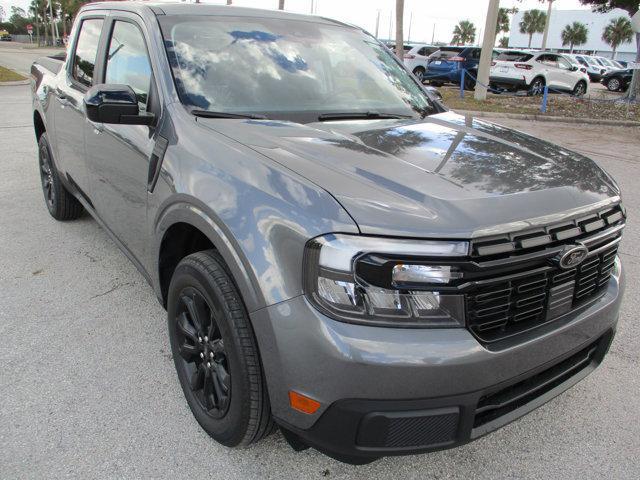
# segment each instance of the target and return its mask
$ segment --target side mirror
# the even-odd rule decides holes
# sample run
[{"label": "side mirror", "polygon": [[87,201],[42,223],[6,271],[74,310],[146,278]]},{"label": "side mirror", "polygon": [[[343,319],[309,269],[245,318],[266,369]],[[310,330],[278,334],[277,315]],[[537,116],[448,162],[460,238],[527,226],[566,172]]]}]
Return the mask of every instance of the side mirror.
[{"label": "side mirror", "polygon": [[577,71],[579,69],[578,66],[574,65],[571,66],[571,71]]},{"label": "side mirror", "polygon": [[155,119],[152,114],[142,115],[139,114],[138,100],[132,88],[128,85],[112,84],[100,84],[94,86],[88,90],[84,97],[84,101],[87,118],[92,121],[98,123],[140,125],[151,125]]}]

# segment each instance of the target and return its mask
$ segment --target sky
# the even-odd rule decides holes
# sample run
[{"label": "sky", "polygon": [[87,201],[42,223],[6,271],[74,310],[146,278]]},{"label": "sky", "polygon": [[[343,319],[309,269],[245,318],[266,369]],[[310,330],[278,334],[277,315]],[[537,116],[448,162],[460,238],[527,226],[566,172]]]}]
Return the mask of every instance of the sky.
[{"label": "sky", "polygon": [[[451,39],[454,26],[461,20],[470,20],[476,25],[477,37],[481,37],[484,26],[489,0],[405,0],[405,40],[418,43],[430,43],[432,38],[436,41],[448,43]],[[293,12],[310,13],[312,1],[315,5],[315,13],[359,26],[375,34],[377,13],[380,12],[379,30],[379,38],[389,38],[390,24],[394,25],[395,0],[290,0],[285,0],[285,9]],[[499,6],[509,8],[515,6],[521,10],[536,8],[546,10],[547,5],[537,0],[501,0]],[[233,5],[272,9],[277,8],[278,0],[233,0]],[[562,10],[581,9],[589,9],[580,4],[578,0],[555,0],[553,8]],[[8,17],[11,4],[26,9],[31,0],[0,0]],[[202,3],[225,4],[227,0],[201,0]],[[392,26],[391,37],[395,37],[395,32]]]}]

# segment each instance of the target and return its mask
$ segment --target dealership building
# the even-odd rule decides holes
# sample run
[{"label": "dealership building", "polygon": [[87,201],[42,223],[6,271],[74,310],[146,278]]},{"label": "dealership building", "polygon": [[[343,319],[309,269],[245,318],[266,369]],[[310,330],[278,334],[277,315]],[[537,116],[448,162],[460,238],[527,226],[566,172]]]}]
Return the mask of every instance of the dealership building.
[{"label": "dealership building", "polygon": [[[552,10],[547,43],[547,48],[556,51],[569,52],[569,46],[562,46],[561,33],[565,26],[577,21],[586,25],[588,30],[588,36],[585,44],[574,47],[574,52],[578,52],[599,55],[609,58],[612,56],[612,47],[602,40],[602,32],[610,20],[622,16],[629,18],[627,12],[619,8],[606,13],[599,13],[588,10]],[[529,35],[520,33],[519,24],[522,20],[524,11],[520,11],[512,17],[509,35],[509,48],[527,48],[529,40]],[[616,53],[616,59],[631,61],[635,59],[636,53],[635,35],[631,42],[618,46]],[[543,34],[533,34],[531,48],[541,48]]]}]

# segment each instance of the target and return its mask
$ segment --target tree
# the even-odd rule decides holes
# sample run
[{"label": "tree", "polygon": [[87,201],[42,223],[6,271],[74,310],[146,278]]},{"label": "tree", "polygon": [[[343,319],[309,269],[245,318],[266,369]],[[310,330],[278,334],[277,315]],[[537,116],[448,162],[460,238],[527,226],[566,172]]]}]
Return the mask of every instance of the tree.
[{"label": "tree", "polygon": [[[640,0],[580,0],[581,3],[585,5],[591,5],[594,11],[605,12],[609,11],[615,8],[619,8],[624,10],[628,13],[630,17],[640,11]],[[627,95],[630,100],[636,100],[640,95],[640,70],[634,70],[633,78],[627,93]],[[640,32],[636,32],[636,40],[637,48],[635,61],[640,63]]]},{"label": "tree", "polygon": [[622,44],[630,42],[633,38],[633,32],[631,23],[629,19],[621,16],[610,21],[608,25],[604,28],[601,39],[611,46],[613,51],[612,58],[615,58],[617,48]]},{"label": "tree", "polygon": [[499,47],[502,48],[508,48],[509,41],[509,37],[505,36],[504,36],[500,38],[499,43]]},{"label": "tree", "polygon": [[397,57],[402,60],[404,57],[404,50],[403,27],[404,5],[404,0],[396,0],[396,43],[395,48]]},{"label": "tree", "polygon": [[529,35],[528,47],[531,47],[532,38],[535,33],[543,33],[544,31],[546,20],[546,14],[542,11],[538,9],[532,9],[524,12],[522,20],[519,24],[520,33],[527,34]]},{"label": "tree", "polygon": [[509,15],[517,13],[518,9],[514,7],[510,9],[506,8],[500,8],[498,12],[498,19],[496,27],[495,38],[502,32],[507,33],[510,31],[510,17]]},{"label": "tree", "polygon": [[461,45],[470,44],[475,41],[476,31],[476,27],[471,21],[467,20],[463,20],[458,23],[454,28],[453,33],[452,44]]},{"label": "tree", "polygon": [[584,45],[587,41],[588,30],[586,25],[582,23],[578,22],[572,22],[574,23],[565,26],[561,33],[561,37],[563,46],[570,45],[570,52],[573,53],[574,45]]}]

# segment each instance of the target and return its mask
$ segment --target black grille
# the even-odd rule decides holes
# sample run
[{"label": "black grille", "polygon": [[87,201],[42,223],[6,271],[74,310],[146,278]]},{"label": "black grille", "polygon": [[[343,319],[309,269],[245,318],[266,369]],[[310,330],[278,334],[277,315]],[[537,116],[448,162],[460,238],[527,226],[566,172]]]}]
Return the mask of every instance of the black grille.
[{"label": "black grille", "polygon": [[[624,220],[620,210],[610,209],[602,213],[586,220],[578,220],[573,224],[580,225],[580,241],[571,240],[557,244],[553,248],[537,246],[496,258],[495,253],[485,262],[496,268],[489,268],[467,293],[467,323],[469,328],[478,339],[486,343],[494,342],[543,325],[599,297],[606,287],[612,273]],[[576,269],[564,270],[549,261],[563,246],[574,242],[583,244],[589,248],[589,255]],[[551,226],[547,231],[556,231],[559,227]],[[593,228],[587,226],[587,233],[583,225],[598,225]],[[517,271],[518,263],[524,266]]]}]

